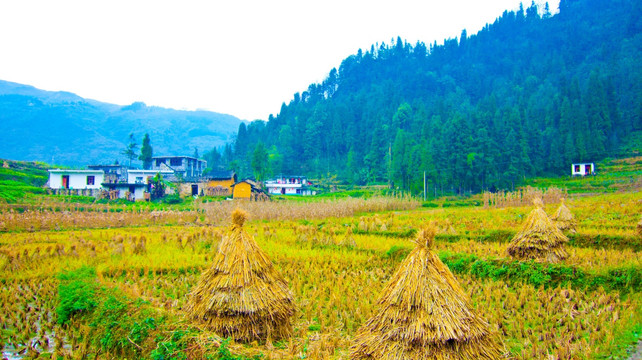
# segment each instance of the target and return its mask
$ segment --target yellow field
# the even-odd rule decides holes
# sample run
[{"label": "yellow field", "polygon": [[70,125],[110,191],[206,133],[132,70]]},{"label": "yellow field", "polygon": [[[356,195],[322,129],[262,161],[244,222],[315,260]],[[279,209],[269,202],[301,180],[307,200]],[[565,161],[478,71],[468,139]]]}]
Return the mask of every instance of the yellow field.
[{"label": "yellow field", "polygon": [[[381,201],[376,205],[336,202],[301,204],[239,203],[221,205],[199,204],[191,211],[130,211],[125,209],[117,213],[81,210],[68,206],[62,212],[44,210],[39,217],[35,210],[22,213],[5,209],[0,216],[0,252],[0,298],[2,331],[0,340],[7,355],[22,352],[22,356],[50,358],[52,353],[63,358],[233,358],[261,356],[268,359],[346,359],[352,337],[365,320],[377,311],[378,294],[411,247],[412,231],[431,220],[442,230],[434,249],[451,269],[481,315],[502,335],[507,350],[515,359],[599,359],[613,353],[617,357],[642,329],[642,270],[641,242],[634,228],[642,211],[642,193],[630,193],[571,199],[566,203],[579,221],[578,230],[567,247],[570,258],[556,267],[516,262],[506,257],[507,242],[532,208],[526,207],[498,209],[466,208],[425,209],[410,201]],[[185,318],[182,309],[188,294],[210,262],[227,227],[226,217],[235,205],[247,209],[254,218],[245,226],[288,281],[298,307],[293,338],[276,342],[244,344],[229,343]],[[65,284],[86,284],[71,275],[90,267],[96,276],[86,278],[95,289],[86,301],[95,303],[87,308],[79,305],[65,325],[59,324],[61,304],[69,294]],[[557,206],[551,205],[544,209],[551,215]],[[72,291],[87,291],[81,286]],[[518,269],[509,275],[506,269]]]}]

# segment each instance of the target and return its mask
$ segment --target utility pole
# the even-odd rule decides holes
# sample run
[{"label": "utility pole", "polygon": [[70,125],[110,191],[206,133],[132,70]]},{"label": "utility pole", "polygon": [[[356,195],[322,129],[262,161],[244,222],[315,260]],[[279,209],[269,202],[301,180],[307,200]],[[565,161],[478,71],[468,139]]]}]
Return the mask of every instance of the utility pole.
[{"label": "utility pole", "polygon": [[393,187],[391,185],[391,163],[392,159],[391,150],[391,143],[389,143],[389,154],[388,152],[389,157],[388,174],[388,186],[389,188]]},{"label": "utility pole", "polygon": [[424,203],[426,200],[426,172],[424,171],[423,175],[424,185],[423,189],[424,197]]}]

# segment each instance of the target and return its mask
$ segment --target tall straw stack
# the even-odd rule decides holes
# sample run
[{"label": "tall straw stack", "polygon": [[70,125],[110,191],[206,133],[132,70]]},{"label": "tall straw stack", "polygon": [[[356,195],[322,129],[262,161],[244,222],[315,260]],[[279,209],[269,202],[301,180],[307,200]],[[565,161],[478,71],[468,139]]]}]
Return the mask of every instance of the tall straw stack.
[{"label": "tall straw stack", "polygon": [[351,347],[351,359],[380,359],[384,360],[419,359],[453,360],[474,359],[498,359],[502,357],[502,345],[496,333],[491,332],[488,324],[473,309],[467,296],[450,271],[431,250],[436,230],[433,225],[422,230],[418,236],[415,248],[403,262],[385,287],[378,301],[380,311],[366,322],[359,330]]},{"label": "tall straw stack", "polygon": [[520,260],[529,260],[555,262],[565,259],[568,255],[563,246],[569,240],[548,217],[542,208],[542,201],[537,198],[534,202],[536,208],[531,211],[521,229],[513,238],[508,246],[507,251],[510,256]]},{"label": "tall straw stack", "polygon": [[293,296],[281,274],[275,269],[272,263],[255,241],[243,228],[248,213],[237,209],[232,214],[233,223],[229,234],[221,241],[219,249],[210,268],[203,273],[197,286],[192,290],[185,308],[188,315],[224,337],[231,337],[237,341],[274,340],[290,337],[292,333],[292,317],[295,312]]},{"label": "tall straw stack", "polygon": [[562,197],[560,206],[556,212],[551,218],[551,219],[558,228],[563,231],[568,231],[574,233],[576,232],[576,227],[577,223],[574,216],[565,204],[564,199]]}]

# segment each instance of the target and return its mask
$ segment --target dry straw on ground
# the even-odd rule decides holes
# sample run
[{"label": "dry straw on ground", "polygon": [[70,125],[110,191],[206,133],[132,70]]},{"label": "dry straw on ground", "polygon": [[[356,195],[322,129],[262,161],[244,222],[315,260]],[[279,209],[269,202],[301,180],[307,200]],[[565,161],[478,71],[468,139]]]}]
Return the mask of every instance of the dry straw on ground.
[{"label": "dry straw on ground", "polygon": [[232,224],[230,232],[222,241],[212,266],[203,273],[197,286],[192,290],[185,309],[188,315],[224,337],[231,337],[238,341],[273,340],[286,338],[292,335],[292,317],[295,312],[293,296],[281,274],[275,269],[271,261],[258,246],[254,239],[242,228],[248,214],[238,209],[232,213]]},{"label": "dry straw on ground", "polygon": [[384,289],[378,301],[379,312],[367,321],[357,334],[351,348],[351,359],[439,359],[498,359],[502,357],[502,345],[497,335],[490,330],[490,326],[474,311],[467,296],[450,271],[431,250],[437,228],[431,225],[420,232],[416,241],[417,245],[400,266]]},{"label": "dry straw on ground", "polygon": [[564,197],[568,190],[552,187],[544,190],[527,186],[526,188],[511,192],[499,192],[495,193],[487,192],[483,192],[483,200],[484,208],[492,207],[497,208],[528,206],[536,199],[541,199],[546,204],[551,204],[559,202]]},{"label": "dry straw on ground", "polygon": [[507,248],[507,253],[512,257],[521,260],[529,260],[553,262],[557,262],[569,257],[563,246],[568,242],[568,238],[555,225],[548,217],[543,209],[541,200],[537,199],[534,201],[535,207],[529,214],[521,229],[513,238]]},{"label": "dry straw on ground", "polygon": [[551,219],[558,228],[563,231],[568,231],[574,233],[576,232],[576,227],[577,223],[574,216],[565,204],[564,200],[562,197],[560,206],[556,212],[551,218]]}]

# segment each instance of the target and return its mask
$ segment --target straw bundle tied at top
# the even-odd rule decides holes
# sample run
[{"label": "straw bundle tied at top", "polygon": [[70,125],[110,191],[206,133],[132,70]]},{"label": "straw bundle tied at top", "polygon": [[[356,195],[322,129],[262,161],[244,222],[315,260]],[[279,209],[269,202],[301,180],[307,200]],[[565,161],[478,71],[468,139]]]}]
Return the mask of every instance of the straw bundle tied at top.
[{"label": "straw bundle tied at top", "polygon": [[430,251],[436,231],[435,227],[428,227],[419,234],[416,247],[403,262],[385,287],[378,301],[379,312],[367,321],[357,334],[351,348],[352,359],[485,359],[498,359],[502,357],[502,346],[496,334],[491,332],[488,324],[476,314],[463,290],[450,271],[437,256]]},{"label": "straw bundle tied at top", "polygon": [[558,228],[563,231],[565,230],[573,232],[577,231],[576,230],[576,221],[574,216],[565,204],[563,198],[560,206],[552,217],[551,219]]},{"label": "straw bundle tied at top", "polygon": [[530,212],[522,228],[513,238],[507,248],[507,253],[513,257],[522,260],[530,260],[556,262],[565,259],[568,255],[563,246],[569,240],[552,222],[542,208],[542,202],[535,202],[536,208]]},{"label": "straw bundle tied at top", "polygon": [[258,246],[253,238],[243,230],[243,224],[247,216],[245,212],[237,210],[232,214],[233,224],[230,232],[222,241],[212,266],[203,273],[198,284],[192,291],[185,310],[193,318],[202,322],[212,330],[219,333],[224,337],[230,337],[242,341],[288,338],[292,332],[291,318],[295,311],[293,296],[281,274],[276,270],[267,256]]}]

